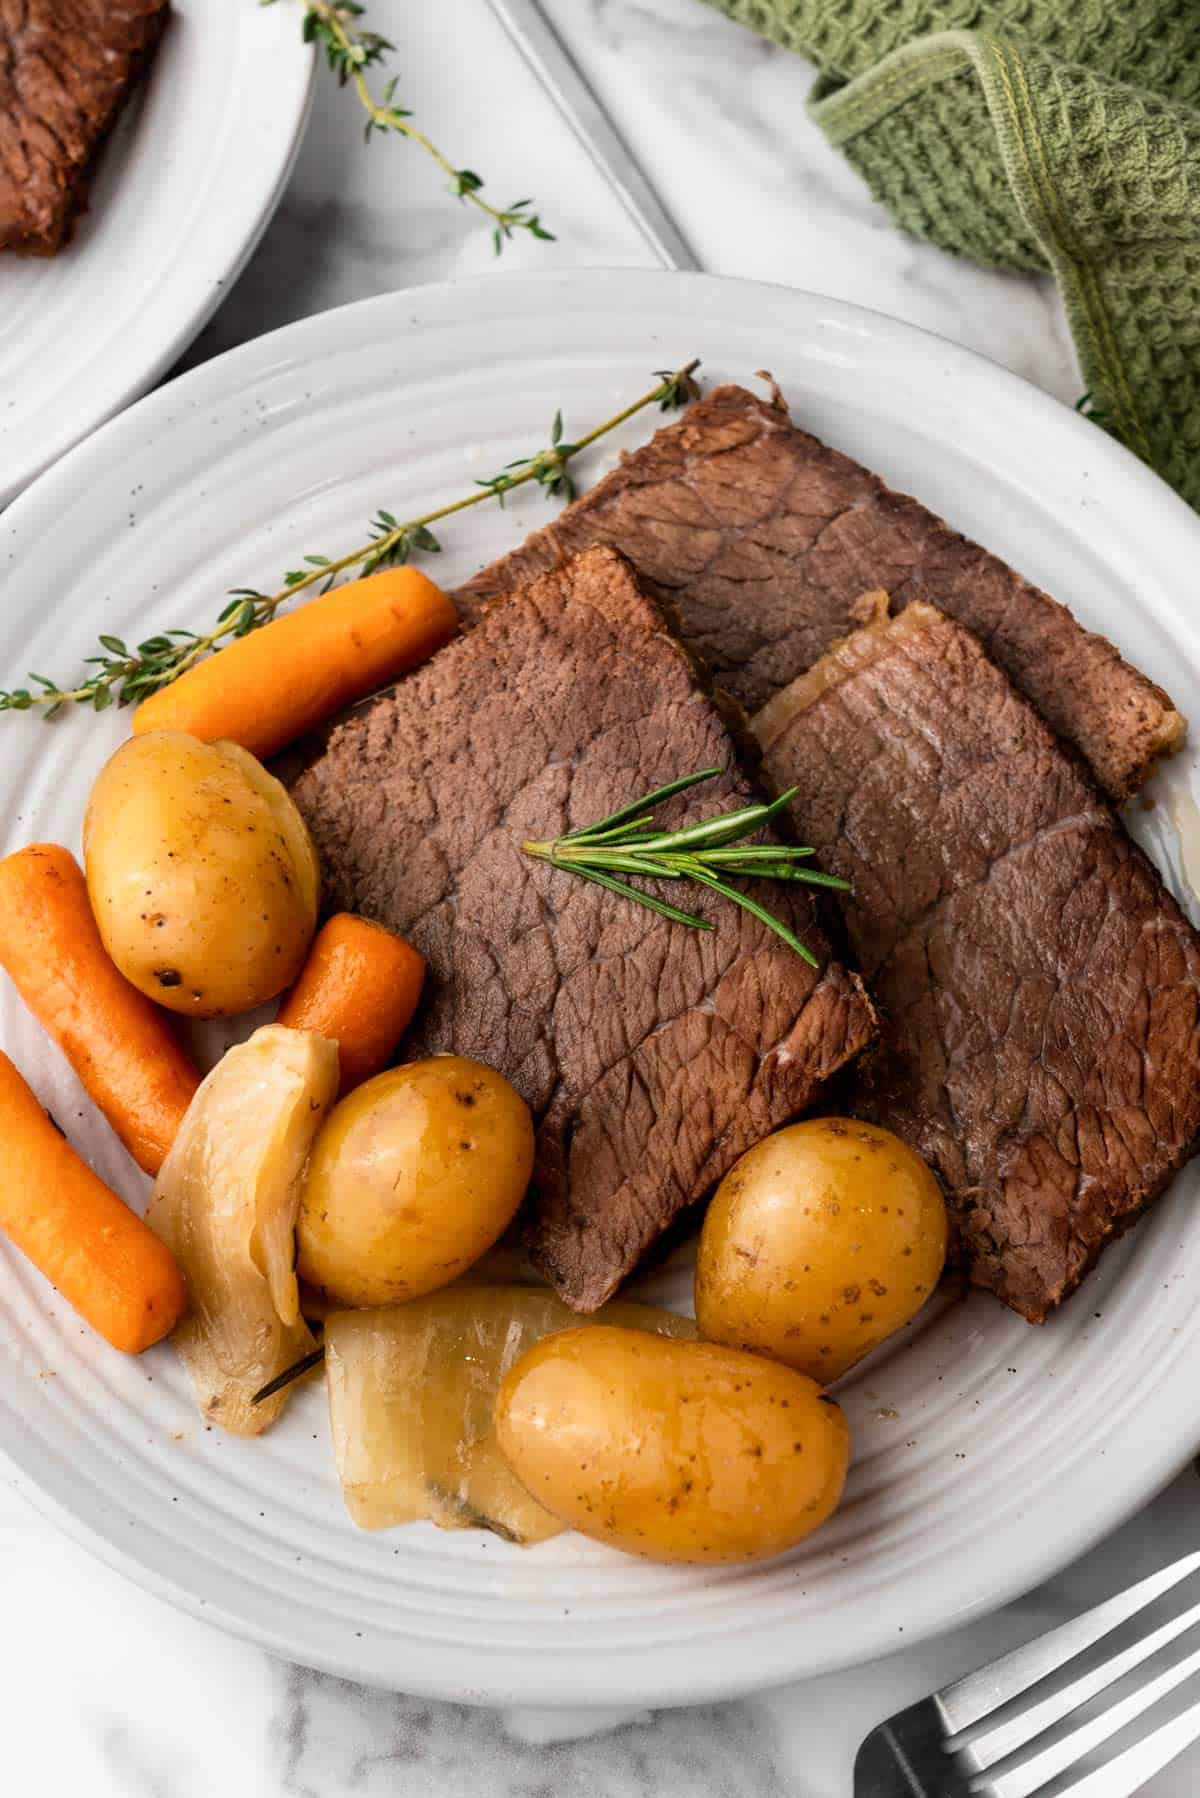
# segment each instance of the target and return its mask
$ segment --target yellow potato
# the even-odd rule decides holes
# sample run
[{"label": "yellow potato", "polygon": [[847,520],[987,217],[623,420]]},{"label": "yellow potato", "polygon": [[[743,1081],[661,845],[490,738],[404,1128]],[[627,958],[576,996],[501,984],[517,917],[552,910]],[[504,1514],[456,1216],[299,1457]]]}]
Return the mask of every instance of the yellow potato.
[{"label": "yellow potato", "polygon": [[137,988],[168,1009],[197,1017],[237,1015],[268,1001],[295,980],[315,930],[319,900],[319,866],[308,831],[285,788],[250,754],[233,743],[206,744],[179,731],[133,737],[106,763],[93,787],[83,830],[88,892],[105,948],[120,970]]},{"label": "yellow potato", "polygon": [[937,1285],[947,1252],[947,1216],[939,1186],[925,1161],[891,1132],[856,1120],[829,1118],[803,1121],[765,1138],[737,1162],[718,1187],[703,1224],[696,1270],[696,1318],[703,1337],[769,1355],[827,1385],[913,1317]]},{"label": "yellow potato", "polygon": [[340,1102],[315,1141],[298,1227],[298,1270],[302,1279],[342,1306],[402,1303],[450,1283],[491,1247],[512,1220],[528,1185],[533,1163],[533,1129],[528,1107],[502,1075],[480,1063],[453,1055],[408,1064],[370,1079]]},{"label": "yellow potato", "polygon": [[756,1559],[784,1552],[827,1520],[841,1498],[849,1459],[849,1436],[844,1414],[810,1379],[758,1357],[716,1344],[670,1340],[601,1325],[554,1334],[530,1350],[507,1374],[497,1399],[496,1430],[499,1447],[525,1488],[550,1512],[587,1535],[628,1552],[670,1562],[717,1563]]},{"label": "yellow potato", "polygon": [[[525,1544],[560,1534],[565,1525],[530,1497],[496,1447],[494,1423],[495,1398],[503,1376],[529,1346],[554,1331],[578,1327],[581,1319],[547,1289],[506,1285],[481,1287],[461,1283],[404,1305],[334,1312],[325,1330],[326,1366],[334,1450],[347,1509],[360,1528],[378,1529],[428,1517],[441,1528],[483,1527]],[[693,1321],[649,1306],[615,1301],[596,1314],[595,1322],[695,1339]]]}]

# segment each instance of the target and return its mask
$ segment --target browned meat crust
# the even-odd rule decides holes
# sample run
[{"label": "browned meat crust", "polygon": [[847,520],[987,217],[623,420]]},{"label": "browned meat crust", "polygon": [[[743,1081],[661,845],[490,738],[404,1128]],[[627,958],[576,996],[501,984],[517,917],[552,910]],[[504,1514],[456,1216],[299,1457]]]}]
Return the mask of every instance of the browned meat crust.
[{"label": "browned meat crust", "polygon": [[1122,659],[1110,642],[1083,629],[1070,612],[912,499],[894,492],[863,467],[792,425],[780,400],[765,402],[738,386],[716,389],[513,553],[483,571],[457,596],[470,617],[490,598],[594,544],[610,545],[628,557],[656,598],[670,603],[684,641],[707,661],[717,685],[752,712],[817,659],[854,624],[853,604],[866,587],[886,585],[898,610],[913,599],[929,600],[967,625],[1058,734],[1078,746],[1109,796],[1117,802],[1138,788],[1159,758],[1181,744],[1186,724],[1165,693]]},{"label": "browned meat crust", "polygon": [[1125,1228],[1194,1151],[1200,1129],[1200,939],[1097,791],[1079,758],[1061,744],[965,629],[926,605],[912,605],[896,619],[862,629],[772,701],[755,722],[773,786],[800,785],[795,814],[824,864],[854,883],[845,913],[850,942],[882,1012],[882,1046],[852,1070],[843,1099],[849,1110],[895,1129],[932,1161],[948,1192],[972,1280],[1036,1322],[1076,1287],[1105,1244]]},{"label": "browned meat crust", "polygon": [[86,207],[88,185],[98,150],[145,69],[165,26],[170,0],[0,0],[0,250],[51,256],[69,240],[78,214]]},{"label": "browned meat crust", "polygon": [[823,966],[816,973],[756,920],[699,889],[686,898],[716,929],[695,932],[520,853],[523,838],[549,838],[602,816],[647,789],[708,765],[727,770],[719,779],[674,803],[677,822],[745,802],[749,792],[726,727],[688,659],[619,556],[596,550],[495,606],[475,629],[333,731],[325,751],[298,779],[293,794],[317,841],[330,904],[374,917],[413,940],[430,965],[429,1001],[405,1047],[410,1058],[451,1049],[499,1067],[527,1098],[537,1122],[537,1167],[529,1229],[533,1259],[571,1305],[586,1311],[602,1304],[679,1211],[704,1196],[747,1146],[813,1103],[825,1082],[873,1037],[873,1010],[858,980],[831,959],[806,895],[773,885],[762,897],[811,943]]}]

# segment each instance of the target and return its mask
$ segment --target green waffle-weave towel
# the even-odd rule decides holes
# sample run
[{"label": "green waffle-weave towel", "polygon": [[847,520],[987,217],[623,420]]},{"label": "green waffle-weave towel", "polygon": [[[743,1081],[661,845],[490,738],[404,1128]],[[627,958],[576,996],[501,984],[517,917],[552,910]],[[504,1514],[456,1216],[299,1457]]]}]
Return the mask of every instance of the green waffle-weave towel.
[{"label": "green waffle-weave towel", "polygon": [[856,167],[899,225],[949,250],[1001,268],[1052,270],[1065,303],[1094,415],[1200,509],[1200,0],[710,0],[732,17],[814,62],[821,74],[809,106],[814,119]]}]

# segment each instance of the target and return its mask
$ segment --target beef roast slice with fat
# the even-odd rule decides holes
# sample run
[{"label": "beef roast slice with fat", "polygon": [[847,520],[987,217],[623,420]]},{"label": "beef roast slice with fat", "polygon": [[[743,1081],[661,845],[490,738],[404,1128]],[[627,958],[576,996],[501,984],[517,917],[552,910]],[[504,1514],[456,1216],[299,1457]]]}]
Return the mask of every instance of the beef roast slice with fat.
[{"label": "beef roast slice with fat", "polygon": [[31,254],[53,254],[69,238],[78,212],[84,207],[95,156],[158,43],[169,11],[169,0],[0,0],[0,248]]},{"label": "beef roast slice with fat", "polygon": [[670,605],[683,640],[706,660],[717,684],[751,712],[818,659],[853,624],[853,602],[869,586],[887,586],[897,610],[914,598],[930,600],[968,626],[1059,735],[1077,744],[1109,795],[1119,801],[1142,784],[1157,758],[1179,746],[1186,726],[1165,693],[1124,661],[1111,644],[1081,627],[1070,612],[913,500],[894,492],[866,469],[792,425],[780,398],[766,402],[739,387],[726,385],[696,404],[520,548],[478,575],[457,597],[469,616],[486,600],[593,544],[609,544],[627,556],[654,595]]},{"label": "beef roast slice with fat", "polygon": [[646,790],[712,765],[725,772],[664,810],[663,821],[686,822],[751,798],[724,723],[686,656],[619,556],[598,549],[519,592],[422,668],[334,731],[324,754],[299,778],[293,793],[320,850],[329,904],[370,916],[411,939],[429,963],[429,999],[405,1046],[409,1058],[451,1050],[497,1066],[529,1101],[537,1125],[537,1161],[530,1224],[531,1255],[569,1303],[584,1311],[602,1304],[681,1209],[702,1197],[747,1147],[815,1101],[825,1081],[873,1036],[873,1010],[857,978],[832,961],[804,892],[773,883],[755,890],[811,944],[822,966],[816,972],[758,921],[699,888],[675,895],[715,927],[694,931],[521,852],[523,838],[546,839],[598,819]]},{"label": "beef roast slice with fat", "polygon": [[771,784],[800,786],[795,809],[825,865],[854,883],[845,911],[849,938],[883,1015],[881,1046],[848,1079],[850,1111],[896,1129],[933,1163],[949,1196],[972,1280],[1036,1322],[1075,1287],[1105,1244],[1130,1222],[1193,1151],[1200,1126],[1200,939],[1097,791],[1081,761],[1058,741],[967,631],[929,606],[915,605],[850,637],[755,719]]}]

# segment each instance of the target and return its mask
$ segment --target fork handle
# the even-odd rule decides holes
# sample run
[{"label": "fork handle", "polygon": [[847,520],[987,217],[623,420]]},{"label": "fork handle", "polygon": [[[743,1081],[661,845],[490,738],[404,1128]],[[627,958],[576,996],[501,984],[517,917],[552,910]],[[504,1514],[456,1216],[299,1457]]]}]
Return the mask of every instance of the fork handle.
[{"label": "fork handle", "polygon": [[931,1706],[917,1706],[878,1726],[862,1744],[854,1767],[854,1798],[955,1798],[947,1786],[933,1787],[916,1770],[922,1767],[941,1766],[949,1779],[954,1777],[952,1765],[943,1752],[944,1733]]}]

